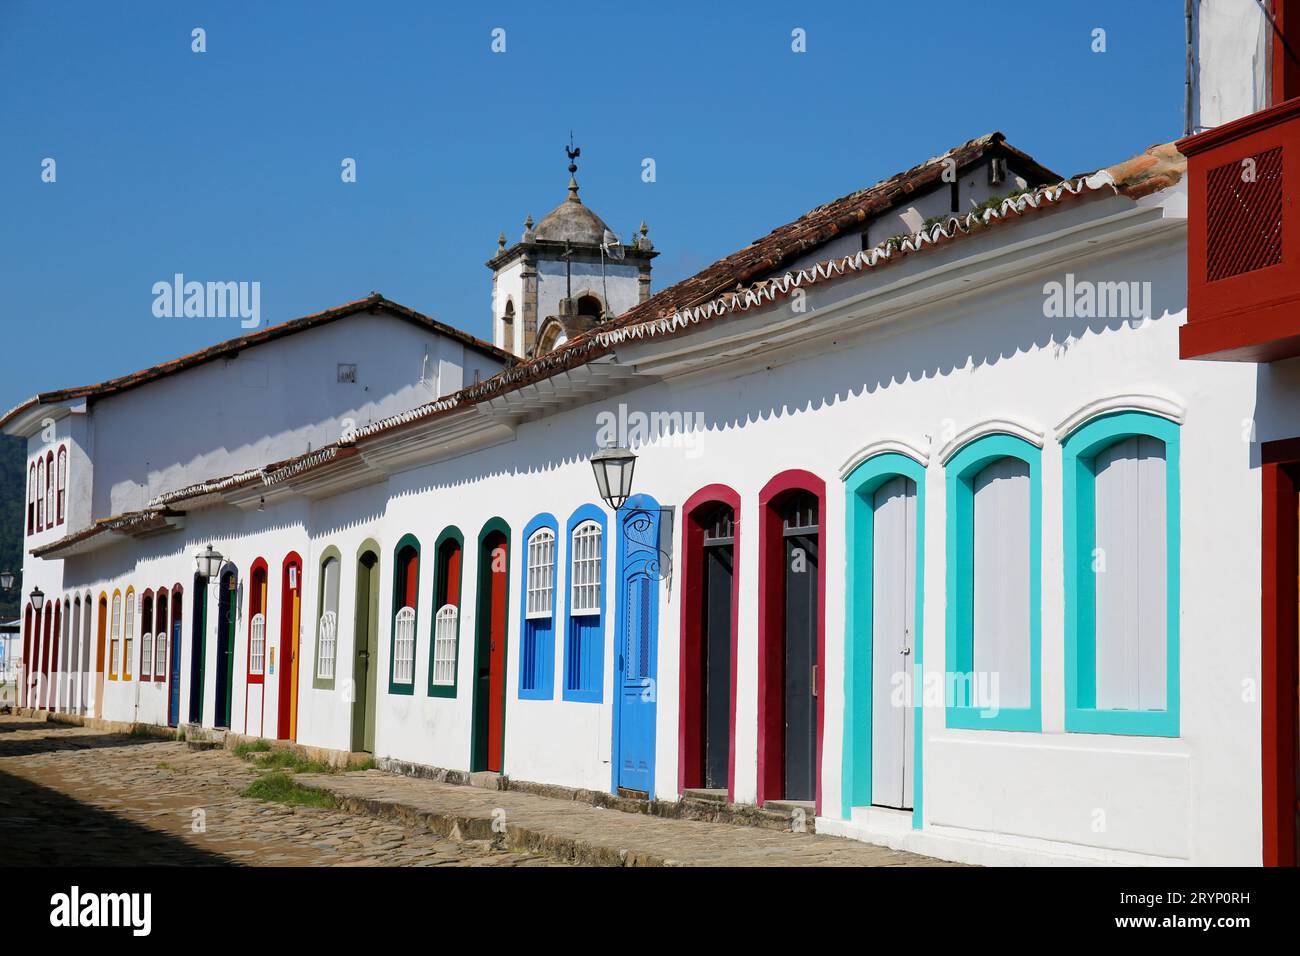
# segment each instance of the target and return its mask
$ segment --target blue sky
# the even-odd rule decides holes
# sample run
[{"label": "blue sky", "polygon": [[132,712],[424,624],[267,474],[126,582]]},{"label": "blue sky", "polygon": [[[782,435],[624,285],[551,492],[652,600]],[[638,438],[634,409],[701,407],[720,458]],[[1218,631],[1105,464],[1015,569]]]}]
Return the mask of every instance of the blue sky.
[{"label": "blue sky", "polygon": [[[92,383],[241,334],[237,319],[156,318],[151,287],[179,272],[195,280],[259,281],[263,324],[280,322],[377,291],[482,337],[489,337],[489,259],[500,231],[517,240],[526,214],[539,218],[564,197],[567,179],[563,149],[571,128],[581,149],[582,197],[625,239],[644,217],[658,248],[654,288],[662,288],[815,206],[993,129],[1064,176],[1113,163],[1182,133],[1183,5],[1179,0],[1011,0],[826,3],[566,3],[254,2],[0,0],[0,356],[0,409],[41,390]],[[340,181],[344,157],[357,160],[357,183]],[[44,158],[56,159],[57,182],[40,181]],[[193,28],[206,30],[207,53],[191,51]],[[790,50],[794,28],[806,30],[807,53]],[[656,182],[641,181],[645,157],[656,160]],[[1091,52],[1095,28],[1106,30],[1106,52]],[[493,29],[505,29],[505,53],[491,51]]]}]

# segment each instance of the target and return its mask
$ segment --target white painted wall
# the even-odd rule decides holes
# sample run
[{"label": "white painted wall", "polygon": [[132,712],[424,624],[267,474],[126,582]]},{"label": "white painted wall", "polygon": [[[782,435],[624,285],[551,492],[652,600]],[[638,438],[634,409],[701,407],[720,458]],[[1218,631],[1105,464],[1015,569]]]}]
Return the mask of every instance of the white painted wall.
[{"label": "white painted wall", "polygon": [[[360,314],[247,349],[232,359],[220,359],[96,402],[89,413],[97,447],[93,513],[98,517],[135,510],[162,493],[294,456],[340,439],[347,418],[358,427],[429,401],[460,387],[464,379],[454,368],[461,365],[471,382],[476,369],[483,378],[501,367],[495,360],[393,316]],[[357,364],[357,383],[338,383],[337,365]]]},{"label": "white painted wall", "polygon": [[[637,305],[639,300],[638,266],[622,261],[605,260],[604,269],[604,283],[602,284],[601,262],[581,262],[575,258],[572,264],[572,290],[575,300],[585,293],[591,293],[605,303],[611,314],[618,315]],[[561,301],[566,295],[566,263],[562,260],[540,259],[538,263],[538,328],[546,317],[558,315]]]},{"label": "white painted wall", "polygon": [[[787,467],[808,469],[828,482],[821,552],[827,575],[823,829],[876,837],[856,820],[838,823],[844,705],[845,501],[837,470],[856,450],[877,439],[901,439],[936,453],[947,437],[985,419],[1009,418],[1047,433],[1043,452],[1042,733],[949,730],[940,707],[924,715],[924,843],[915,847],[968,859],[980,848],[1016,846],[1011,857],[1257,864],[1260,858],[1258,705],[1242,701],[1242,681],[1258,678],[1259,491],[1242,425],[1254,415],[1257,372],[1249,364],[1180,362],[1176,333],[1185,316],[1185,244],[1176,232],[1158,245],[1122,250],[1071,266],[1077,280],[1152,282],[1155,306],[1153,321],[1044,319],[1042,283],[1061,274],[1031,276],[878,329],[808,344],[801,354],[766,356],[748,370],[729,365],[522,425],[512,442],[394,476],[387,482],[314,503],[300,499],[259,513],[214,509],[193,513],[184,532],[68,560],[72,585],[92,588],[192,580],[192,553],[210,540],[246,573],[257,555],[271,565],[270,642],[279,640],[279,565],[288,549],[298,550],[305,562],[299,742],[342,749],[348,747],[350,714],[345,663],[352,653],[355,555],[366,537],[382,544],[377,755],[462,770],[469,765],[478,530],[497,514],[512,527],[505,766],[514,777],[603,790],[611,784],[614,521],[607,540],[605,690],[600,704],[518,700],[519,591],[523,577],[523,527],[539,510],[553,513],[562,529],[573,509],[596,498],[589,463],[602,410],[678,411],[703,417],[703,430],[684,439],[662,438],[638,447],[637,488],[673,506],[710,481],[728,483],[741,494],[736,798],[751,802],[756,797],[758,490]],[[1175,739],[1069,734],[1063,731],[1063,624],[1061,451],[1052,430],[1070,414],[1100,397],[1134,391],[1166,395],[1187,408],[1182,434],[1182,735]],[[454,701],[426,697],[435,538],[450,523],[465,533],[459,688]],[[388,696],[393,547],[409,531],[423,543],[415,695]],[[661,588],[655,794],[670,799],[677,791],[678,627],[682,581]],[[923,651],[927,671],[944,664],[944,469],[933,458],[926,477]],[[319,554],[330,543],[343,553],[339,639],[340,677],[333,692],[312,689]],[[812,288],[808,300],[814,312],[890,278],[884,272]],[[134,687],[112,687],[109,716],[129,717],[136,707]],[[246,668],[247,597],[244,593],[235,674]],[[160,719],[162,703],[141,691],[140,719]],[[245,727],[243,683],[237,678],[233,728]],[[770,309],[729,318],[729,324],[771,322]],[[274,715],[277,686],[267,678],[266,713]],[[564,641],[555,640],[558,689]],[[203,720],[213,719],[211,682]]]},{"label": "white painted wall", "polygon": [[1193,94],[1193,112],[1197,131],[1216,127],[1267,107],[1271,68],[1269,49],[1271,28],[1258,2],[1242,0],[1197,0],[1193,41],[1196,59]]}]

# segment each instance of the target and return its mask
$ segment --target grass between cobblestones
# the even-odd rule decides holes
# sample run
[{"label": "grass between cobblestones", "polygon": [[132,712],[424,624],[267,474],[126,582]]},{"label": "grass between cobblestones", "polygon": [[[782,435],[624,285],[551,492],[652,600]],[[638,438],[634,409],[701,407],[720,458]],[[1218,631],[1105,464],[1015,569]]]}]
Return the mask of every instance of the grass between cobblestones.
[{"label": "grass between cobblestones", "polygon": [[291,774],[281,770],[273,770],[265,774],[240,793],[244,796],[267,801],[279,802],[291,806],[303,806],[331,809],[337,808],[337,800],[333,795],[324,791],[309,789],[296,783]]},{"label": "grass between cobblestones", "polygon": [[258,769],[267,770],[284,770],[296,773],[333,773],[333,769],[329,764],[322,761],[309,760],[287,750],[280,750],[253,757],[253,763]]}]

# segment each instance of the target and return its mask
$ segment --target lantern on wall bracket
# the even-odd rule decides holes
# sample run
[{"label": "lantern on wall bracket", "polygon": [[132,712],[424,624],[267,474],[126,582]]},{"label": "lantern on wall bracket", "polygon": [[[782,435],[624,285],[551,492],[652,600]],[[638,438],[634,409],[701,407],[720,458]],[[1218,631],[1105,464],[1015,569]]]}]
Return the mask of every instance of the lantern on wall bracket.
[{"label": "lantern on wall bracket", "polygon": [[45,597],[44,593],[39,587],[35,587],[30,593],[30,599],[33,610],[37,612],[41,611],[43,607]]},{"label": "lantern on wall bracket", "polygon": [[616,512],[621,509],[631,494],[636,455],[629,450],[620,446],[610,446],[599,451],[591,457],[591,463],[601,498]]},{"label": "lantern on wall bracket", "polygon": [[205,550],[195,554],[195,564],[197,574],[209,582],[216,579],[225,560],[223,556],[212,547],[209,543]]},{"label": "lantern on wall bracket", "polygon": [[15,575],[12,571],[6,570],[0,573],[0,589],[7,591],[13,590],[15,582]]}]

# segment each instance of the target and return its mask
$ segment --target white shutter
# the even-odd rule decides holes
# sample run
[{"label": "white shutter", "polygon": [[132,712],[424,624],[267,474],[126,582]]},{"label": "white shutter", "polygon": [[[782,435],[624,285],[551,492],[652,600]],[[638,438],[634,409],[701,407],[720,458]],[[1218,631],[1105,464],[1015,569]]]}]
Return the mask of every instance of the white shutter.
[{"label": "white shutter", "polygon": [[571,540],[571,614],[576,615],[599,614],[601,606],[601,592],[602,574],[600,550],[601,544],[601,528],[595,521],[586,521],[574,530]]},{"label": "white shutter", "polygon": [[249,668],[250,674],[258,675],[263,674],[265,653],[265,616],[261,613],[257,613],[252,619],[250,626],[250,663]]},{"label": "white shutter", "polygon": [[396,631],[395,638],[393,679],[396,684],[413,684],[415,639],[415,624],[416,614],[414,609],[408,606],[403,606],[396,615],[395,626]]},{"label": "white shutter", "polygon": [[888,480],[874,495],[872,582],[872,804],[910,809],[912,797],[911,749],[911,709],[905,705],[912,690],[914,649],[915,579],[915,515],[916,485],[902,476]]},{"label": "white shutter", "polygon": [[528,562],[527,577],[526,618],[550,618],[553,605],[555,536],[549,529],[539,529],[530,538],[527,546]]},{"label": "white shutter", "polygon": [[458,607],[449,604],[444,606],[436,613],[434,656],[432,683],[439,686],[451,686],[455,680],[456,647],[458,623]]},{"label": "white shutter", "polygon": [[[996,706],[1001,709],[1022,708],[1031,705],[1030,575],[1038,571],[1030,567],[1030,481],[1028,464],[1007,456],[987,466],[975,477],[973,511],[973,649],[974,687],[970,703],[983,707]],[[990,700],[975,699],[980,688],[995,696]]]},{"label": "white shutter", "polygon": [[1095,491],[1096,551],[1092,557],[1096,587],[1095,595],[1096,705],[1099,709],[1130,710],[1163,710],[1166,706],[1167,544],[1164,443],[1143,435],[1122,440],[1099,454],[1095,460]]}]

